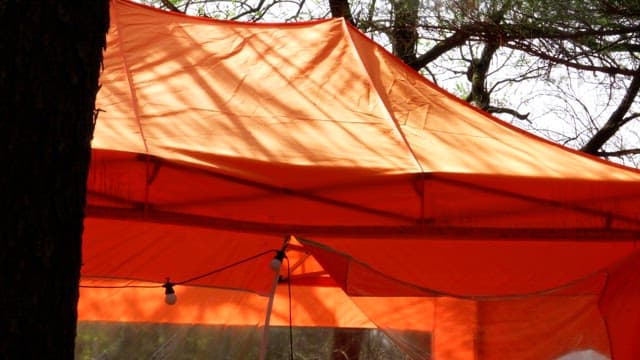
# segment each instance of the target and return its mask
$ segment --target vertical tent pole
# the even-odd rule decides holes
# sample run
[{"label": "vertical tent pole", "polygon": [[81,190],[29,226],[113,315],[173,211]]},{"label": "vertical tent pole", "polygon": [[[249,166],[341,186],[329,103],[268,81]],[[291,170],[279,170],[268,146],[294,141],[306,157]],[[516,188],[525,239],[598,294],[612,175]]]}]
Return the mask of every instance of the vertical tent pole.
[{"label": "vertical tent pole", "polygon": [[[286,248],[290,239],[290,235],[285,235],[284,243],[281,250],[277,254],[273,261],[272,259],[271,267],[275,273],[270,294],[265,317],[265,322],[262,336],[259,356],[259,360],[266,360],[267,344],[267,339],[268,335],[273,304],[276,291],[280,278],[280,267],[282,263],[282,259],[284,258]],[[278,265],[274,267],[274,261],[278,260]]]},{"label": "vertical tent pole", "polygon": [[268,331],[269,333],[270,320],[277,284],[278,284],[280,275],[279,272],[275,272],[275,274],[267,307],[264,327],[262,335],[260,351],[259,360],[266,360],[267,341]]}]

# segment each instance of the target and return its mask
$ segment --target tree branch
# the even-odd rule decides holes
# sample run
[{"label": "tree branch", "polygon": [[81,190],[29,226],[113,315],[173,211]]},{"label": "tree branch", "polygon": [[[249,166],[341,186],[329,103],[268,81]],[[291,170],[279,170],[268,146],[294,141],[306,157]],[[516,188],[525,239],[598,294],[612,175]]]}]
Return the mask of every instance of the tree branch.
[{"label": "tree branch", "polygon": [[531,27],[527,28],[519,24],[515,24],[503,27],[503,31],[509,39],[538,39],[561,40],[579,40],[590,37],[603,37],[627,34],[634,34],[640,31],[640,25],[626,27],[622,27],[598,29],[591,28],[564,30],[557,29],[549,30],[549,26],[545,23],[545,27]]},{"label": "tree branch", "polygon": [[456,31],[449,37],[439,42],[428,51],[418,57],[413,61],[407,64],[417,71],[421,69],[431,62],[439,57],[446,52],[465,43],[469,38],[469,33],[461,31]]},{"label": "tree branch", "polygon": [[640,148],[636,148],[634,149],[626,149],[614,151],[599,151],[594,154],[601,157],[620,157],[630,155],[640,155]]},{"label": "tree branch", "polygon": [[621,102],[609,118],[602,128],[597,131],[591,138],[580,150],[590,154],[597,155],[598,151],[618,130],[622,126],[628,121],[634,117],[634,114],[627,118],[624,117],[633,103],[640,89],[640,67],[636,72]]},{"label": "tree branch", "polygon": [[176,12],[183,13],[183,11],[182,11],[178,8],[169,0],[161,0],[162,4],[166,7],[171,11]]},{"label": "tree branch", "polygon": [[529,121],[528,116],[529,118],[529,113],[523,114],[513,109],[507,108],[502,107],[488,106],[485,110],[490,113],[505,113],[513,116],[521,120],[524,120]]},{"label": "tree branch", "polygon": [[635,76],[636,71],[619,67],[602,66],[582,64],[566,59],[554,56],[546,52],[533,49],[529,44],[519,43],[511,43],[504,45],[507,47],[524,52],[539,58],[553,63],[562,65],[579,70],[598,72],[604,73],[610,75],[616,75]]},{"label": "tree branch", "polygon": [[625,124],[630,121],[632,120],[640,117],[640,113],[634,112],[627,117],[623,119],[623,121]]}]

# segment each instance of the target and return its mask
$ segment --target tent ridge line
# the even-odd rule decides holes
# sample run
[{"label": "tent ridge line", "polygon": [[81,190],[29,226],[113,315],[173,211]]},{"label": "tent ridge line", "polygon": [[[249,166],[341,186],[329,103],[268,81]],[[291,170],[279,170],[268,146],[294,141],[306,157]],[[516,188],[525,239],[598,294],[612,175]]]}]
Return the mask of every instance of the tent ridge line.
[{"label": "tent ridge line", "polygon": [[423,167],[401,128],[391,110],[391,107],[385,99],[380,90],[372,78],[368,68],[362,58],[358,49],[353,40],[350,30],[354,30],[359,34],[361,34],[359,30],[350,25],[343,19],[342,24],[345,34],[352,51],[357,55],[358,63],[362,68],[366,76],[367,81],[372,88],[375,89],[375,93],[378,99],[384,107],[386,116],[386,120],[391,122],[393,128],[406,146],[407,150],[416,164],[420,173],[424,173]]},{"label": "tent ridge line", "polygon": [[[342,27],[351,49],[356,55],[358,62],[361,66],[371,87],[373,88],[378,99],[384,107],[387,121],[391,123],[392,127],[403,142],[409,155],[417,166],[419,174],[424,174],[425,172],[423,167],[419,159],[403,131],[392,111],[390,106],[383,96],[381,91],[380,91],[371,77],[371,75],[352,37],[352,31],[355,31],[366,39],[370,40],[365,36],[356,28],[351,25],[344,19],[342,19]],[[424,216],[425,211],[424,200],[424,187],[422,184],[422,188],[416,190],[419,196],[421,205],[421,220]]]},{"label": "tent ridge line", "polygon": [[137,93],[135,86],[133,83],[133,79],[123,47],[123,42],[122,40],[123,34],[119,16],[118,2],[116,0],[113,7],[114,23],[116,25],[115,30],[118,34],[118,38],[119,52],[123,68],[125,72],[131,96],[131,104],[145,150],[146,153],[150,152],[148,146],[140,118],[141,118]]},{"label": "tent ridge line", "polygon": [[571,228],[508,228],[486,227],[436,226],[426,224],[404,225],[316,225],[249,221],[180,213],[150,209],[130,208],[121,208],[89,205],[86,209],[87,218],[123,220],[190,226],[220,230],[248,233],[271,234],[277,235],[290,234],[297,236],[311,236],[365,238],[409,238],[429,240],[485,240],[508,241],[541,241],[552,240],[581,242],[585,241],[608,242],[636,242],[640,235],[640,229]]},{"label": "tent ridge line", "polygon": [[[149,153],[149,149],[141,121],[141,117],[139,103],[135,86],[133,82],[133,77],[123,47],[123,41],[122,39],[124,35],[122,31],[123,27],[121,26],[119,14],[118,4],[114,4],[112,13],[114,18],[115,30],[118,34],[118,38],[119,52],[123,67],[127,80],[131,97],[131,105],[144,147],[145,153]],[[144,196],[145,209],[148,209],[149,199],[149,180],[151,171],[149,162],[147,161],[145,165],[145,172],[146,182]]]}]

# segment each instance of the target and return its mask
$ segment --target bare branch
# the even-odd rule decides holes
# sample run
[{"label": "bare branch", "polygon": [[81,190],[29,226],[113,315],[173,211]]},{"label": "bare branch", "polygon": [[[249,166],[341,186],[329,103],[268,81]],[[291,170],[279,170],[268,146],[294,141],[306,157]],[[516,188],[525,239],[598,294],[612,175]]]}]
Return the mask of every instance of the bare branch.
[{"label": "bare branch", "polygon": [[631,155],[640,155],[640,148],[636,148],[634,149],[626,149],[614,151],[599,151],[594,154],[601,157],[621,157]]},{"label": "bare branch", "polygon": [[287,20],[297,19],[300,15],[305,4],[306,0],[301,0],[299,4],[298,3],[298,8],[295,14]]},{"label": "bare branch", "polygon": [[625,124],[632,120],[637,119],[635,118],[640,118],[640,113],[635,112],[629,115],[629,116],[624,118],[623,121]]},{"label": "bare branch", "polygon": [[619,75],[632,76],[635,74],[634,70],[627,69],[620,67],[589,65],[579,63],[568,60],[564,58],[551,55],[549,52],[542,51],[535,49],[528,44],[522,43],[510,43],[505,45],[505,46],[513,49],[520,50],[544,60],[576,69],[581,70],[605,73],[609,75]]},{"label": "bare branch", "polygon": [[513,109],[507,108],[502,107],[488,106],[485,110],[490,113],[505,113],[513,116],[521,120],[524,120],[529,121],[528,116],[529,118],[530,113],[524,114],[520,113],[517,111]]},{"label": "bare branch", "polygon": [[446,52],[463,44],[469,39],[469,34],[461,31],[457,31],[449,37],[439,42],[428,51],[418,57],[413,61],[407,64],[417,71],[424,67],[431,62],[439,57]]},{"label": "bare branch", "polygon": [[[534,74],[541,69],[535,68],[536,69],[531,69],[526,72],[518,77],[499,80],[495,82],[493,86],[489,90],[490,93],[494,92],[500,85],[511,83],[518,83],[530,80],[538,79],[539,75]],[[528,75],[532,73],[534,75]]]},{"label": "bare branch", "polygon": [[[601,147],[626,123],[624,115],[626,114],[633,103],[640,89],[640,68],[635,73],[635,74],[621,102],[616,109],[611,115],[603,127],[596,132],[592,137],[580,150],[591,154],[596,154]],[[633,118],[636,116],[632,115],[628,118]]]},{"label": "bare branch", "polygon": [[262,8],[264,4],[265,0],[260,0],[256,7],[252,7],[251,5],[247,4],[246,3],[247,10],[244,11],[231,18],[231,20],[237,20],[241,18],[250,14],[254,14],[259,13]]},{"label": "bare branch", "polygon": [[178,8],[169,0],[161,0],[162,4],[166,7],[171,11],[176,12],[183,13],[183,11],[182,11]]}]

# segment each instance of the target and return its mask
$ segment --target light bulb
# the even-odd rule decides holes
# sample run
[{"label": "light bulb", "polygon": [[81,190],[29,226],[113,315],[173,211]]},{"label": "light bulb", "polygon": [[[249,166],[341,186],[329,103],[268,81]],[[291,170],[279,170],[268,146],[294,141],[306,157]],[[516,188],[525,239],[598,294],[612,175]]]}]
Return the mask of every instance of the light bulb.
[{"label": "light bulb", "polygon": [[282,261],[286,255],[285,254],[284,250],[279,250],[271,261],[270,263],[270,267],[273,271],[278,272],[280,271],[280,268],[282,264]]},{"label": "light bulb", "polygon": [[165,303],[169,305],[174,305],[177,301],[177,297],[175,293],[170,293],[165,295]]},{"label": "light bulb", "polygon": [[276,257],[275,257],[271,260],[270,264],[270,268],[274,271],[276,272],[280,271],[281,265],[282,265],[282,261]]},{"label": "light bulb", "polygon": [[174,305],[177,301],[177,297],[173,288],[174,284],[170,282],[168,278],[167,279],[166,283],[161,286],[165,288],[165,303],[169,305]]}]

